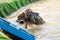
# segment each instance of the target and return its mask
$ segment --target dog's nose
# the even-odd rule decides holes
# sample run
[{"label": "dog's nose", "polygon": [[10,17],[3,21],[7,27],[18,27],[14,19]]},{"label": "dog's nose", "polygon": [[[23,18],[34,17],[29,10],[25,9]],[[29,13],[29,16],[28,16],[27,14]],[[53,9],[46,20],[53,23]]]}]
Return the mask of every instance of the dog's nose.
[{"label": "dog's nose", "polygon": [[23,20],[17,20],[15,21],[21,24],[24,24],[26,22]]},{"label": "dog's nose", "polygon": [[18,23],[23,24],[26,22],[24,20],[19,20],[21,21]]}]

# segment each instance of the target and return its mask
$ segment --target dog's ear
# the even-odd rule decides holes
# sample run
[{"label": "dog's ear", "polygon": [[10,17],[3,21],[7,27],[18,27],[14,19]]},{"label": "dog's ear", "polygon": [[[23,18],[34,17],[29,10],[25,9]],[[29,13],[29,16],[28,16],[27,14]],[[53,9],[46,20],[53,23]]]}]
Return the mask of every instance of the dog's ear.
[{"label": "dog's ear", "polygon": [[27,13],[31,12],[31,9],[27,9],[26,8],[25,13]]}]

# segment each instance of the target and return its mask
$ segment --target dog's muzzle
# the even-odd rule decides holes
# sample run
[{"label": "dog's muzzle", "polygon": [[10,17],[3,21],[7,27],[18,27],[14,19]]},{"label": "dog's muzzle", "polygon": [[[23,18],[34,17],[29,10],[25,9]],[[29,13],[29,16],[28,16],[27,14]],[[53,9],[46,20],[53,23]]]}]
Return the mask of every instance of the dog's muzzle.
[{"label": "dog's muzzle", "polygon": [[15,21],[21,24],[24,24],[26,22],[23,20],[17,20]]}]

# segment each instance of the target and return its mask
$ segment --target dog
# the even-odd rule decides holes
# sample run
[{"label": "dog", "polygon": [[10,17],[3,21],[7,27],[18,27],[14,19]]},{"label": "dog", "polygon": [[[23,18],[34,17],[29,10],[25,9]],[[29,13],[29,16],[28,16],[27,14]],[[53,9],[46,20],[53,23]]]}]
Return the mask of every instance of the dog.
[{"label": "dog", "polygon": [[32,23],[36,25],[39,25],[44,23],[44,21],[39,15],[39,13],[34,12],[30,9],[26,9],[26,11],[19,15],[17,21],[17,22],[22,23],[20,24],[26,23],[25,27],[27,30],[27,27],[28,23]]}]

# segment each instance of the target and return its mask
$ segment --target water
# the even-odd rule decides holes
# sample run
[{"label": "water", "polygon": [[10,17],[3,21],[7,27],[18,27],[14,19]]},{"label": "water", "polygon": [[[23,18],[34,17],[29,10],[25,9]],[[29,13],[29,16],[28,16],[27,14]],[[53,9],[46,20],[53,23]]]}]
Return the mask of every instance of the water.
[{"label": "water", "polygon": [[[13,23],[19,26],[20,25],[21,25],[23,29],[27,30],[27,31],[36,36],[36,40],[60,40],[60,0],[46,0],[42,1],[39,1],[26,6],[22,8],[15,12],[6,19]],[[33,10],[31,11],[38,12],[43,19],[44,19],[45,23],[46,24],[41,25],[37,25],[31,24],[32,25],[28,24],[28,29],[25,29],[25,24],[21,24],[23,25],[16,23],[17,17],[18,15],[26,9],[28,8],[31,8]]]}]

